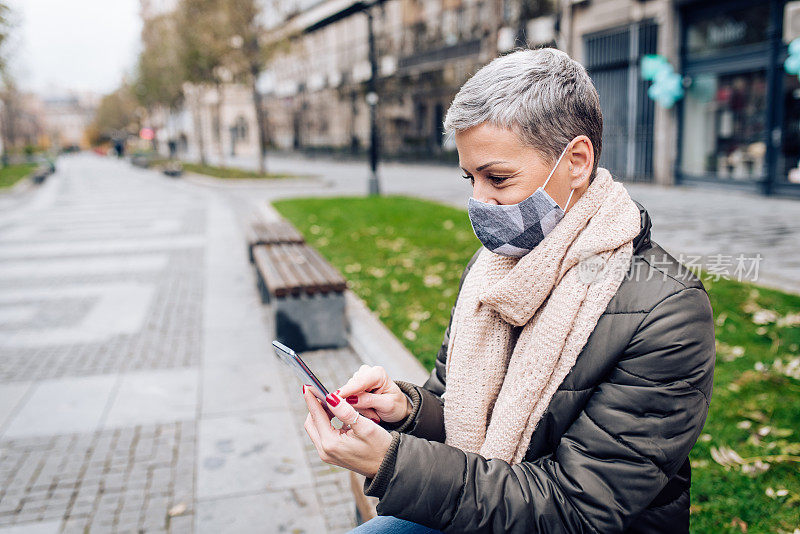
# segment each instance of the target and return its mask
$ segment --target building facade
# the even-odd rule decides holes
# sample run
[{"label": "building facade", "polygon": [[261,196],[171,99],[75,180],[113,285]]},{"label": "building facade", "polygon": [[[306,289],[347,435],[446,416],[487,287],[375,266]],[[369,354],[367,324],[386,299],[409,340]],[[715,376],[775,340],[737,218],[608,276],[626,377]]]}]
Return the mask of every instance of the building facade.
[{"label": "building facade", "polygon": [[479,68],[501,53],[519,45],[555,44],[556,2],[536,2],[536,9],[520,9],[522,5],[534,3],[509,0],[389,0],[375,3],[370,9],[352,9],[356,2],[322,2],[287,21],[299,34],[289,52],[273,61],[267,74],[270,81],[266,98],[272,141],[277,148],[357,153],[366,149],[370,142],[368,83],[372,73],[369,44],[369,19],[372,18],[375,49],[377,108],[381,150],[384,156],[419,159],[452,155],[453,146],[444,141],[442,123],[446,110],[461,85]]},{"label": "building facade", "polygon": [[[371,144],[370,80],[375,70],[376,109],[381,157],[412,161],[434,159],[456,161],[453,142],[443,137],[442,124],[447,109],[459,88],[475,71],[499,55],[520,47],[557,46],[585,65],[598,90],[604,114],[603,151],[599,162],[621,180],[662,184],[710,184],[771,194],[800,195],[800,81],[783,70],[790,40],[800,36],[800,3],[783,0],[397,0],[358,2],[352,0],[295,0],[265,3],[265,24],[293,36],[284,52],[274,58],[258,82],[266,114],[269,145],[276,149],[363,155]],[[212,161],[225,161],[227,156],[253,158],[259,151],[255,110],[249,88],[227,83],[220,87],[188,88],[184,110],[162,119],[166,133],[196,155],[201,144]],[[641,78],[640,66],[643,56],[661,54],[683,78],[684,97],[667,110],[647,96],[651,83]],[[375,56],[370,57],[370,18]]]},{"label": "building facade", "polygon": [[[604,151],[601,163],[625,178],[669,184],[710,184],[771,194],[800,195],[800,104],[800,87],[797,76],[785,73],[783,65],[788,53],[788,42],[800,36],[791,30],[800,26],[799,15],[791,16],[798,3],[781,0],[730,0],[725,2],[704,0],[608,0],[587,2],[568,2],[563,5],[563,22],[570,30],[565,49],[586,65],[598,87],[604,111],[605,128]],[[682,76],[686,95],[671,109],[663,109],[647,101],[646,90],[649,83],[640,79],[638,66],[642,55],[655,52],[665,56]]]},{"label": "building facade", "polygon": [[[782,0],[560,0],[551,3],[520,0],[389,0],[372,7],[377,56],[380,134],[382,154],[417,159],[446,156],[454,148],[442,137],[441,124],[449,103],[463,82],[483,64],[517,46],[557,45],[586,66],[599,91],[604,114],[604,147],[600,162],[622,180],[664,184],[701,183],[768,193],[800,195],[799,79],[782,71],[789,41],[793,38],[784,21],[793,2]],[[282,149],[359,152],[369,145],[369,108],[366,98],[370,67],[366,12],[351,10],[352,2],[327,1],[297,13],[291,21],[302,33],[288,54],[271,64],[266,98],[272,143]],[[662,54],[682,77],[686,95],[670,109],[661,108],[646,94],[651,82],[641,79],[639,62],[647,54]]]},{"label": "building facade", "polygon": [[85,134],[96,112],[99,100],[97,95],[90,93],[69,93],[42,97],[42,117],[43,127],[48,140],[47,144],[55,149],[76,148],[88,148],[89,144]]}]

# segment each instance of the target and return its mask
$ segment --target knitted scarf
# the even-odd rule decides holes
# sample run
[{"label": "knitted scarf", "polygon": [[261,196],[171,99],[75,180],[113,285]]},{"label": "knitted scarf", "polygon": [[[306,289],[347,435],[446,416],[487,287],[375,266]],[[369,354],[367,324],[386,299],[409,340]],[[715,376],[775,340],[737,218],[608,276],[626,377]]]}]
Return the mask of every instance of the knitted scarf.
[{"label": "knitted scarf", "polygon": [[447,385],[444,400],[446,443],[466,451],[516,464],[523,460],[533,432],[557,389],[571,369],[597,322],[629,269],[633,250],[632,241],[640,230],[640,213],[621,183],[614,181],[606,169],[598,167],[596,176],[585,192],[555,227],[531,252],[520,258],[505,257],[483,249],[465,278],[458,297],[451,326],[446,365]]}]

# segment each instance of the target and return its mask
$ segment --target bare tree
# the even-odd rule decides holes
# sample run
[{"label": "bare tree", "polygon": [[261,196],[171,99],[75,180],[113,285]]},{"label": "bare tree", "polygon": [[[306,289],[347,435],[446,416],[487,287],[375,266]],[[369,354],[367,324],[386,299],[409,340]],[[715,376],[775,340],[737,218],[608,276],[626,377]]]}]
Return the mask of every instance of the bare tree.
[{"label": "bare tree", "polygon": [[8,165],[8,158],[7,151],[11,142],[8,134],[13,132],[13,124],[12,117],[15,111],[13,107],[13,96],[17,94],[15,85],[8,69],[8,43],[12,30],[11,11],[6,2],[0,0],[0,85],[2,85],[2,108],[0,112],[0,139],[2,146],[0,147],[2,166]]},{"label": "bare tree", "polygon": [[[231,53],[230,34],[226,21],[225,5],[219,0],[180,0],[176,10],[177,33],[179,40],[179,56],[184,80],[200,88],[211,86],[216,87],[220,96],[220,86],[224,81],[221,76]],[[206,159],[200,105],[201,90],[193,90],[195,105],[193,110],[201,163],[206,164]],[[222,103],[218,100],[215,113],[217,114],[216,127],[221,129],[220,111]],[[221,136],[221,131],[216,132]]]},{"label": "bare tree", "polygon": [[176,22],[174,13],[168,13],[145,20],[142,31],[142,41],[143,47],[138,59],[134,91],[141,104],[146,107],[159,106],[164,106],[174,110],[180,107],[183,99],[182,86],[184,79],[179,51],[179,42],[175,33]]},{"label": "bare tree", "polygon": [[131,86],[124,84],[113,92],[105,96],[101,100],[90,128],[95,134],[96,138],[91,141],[95,143],[106,141],[118,137],[123,137],[137,132],[140,128],[138,109],[138,102]]},{"label": "bare tree", "polygon": [[268,145],[267,130],[267,117],[258,83],[260,76],[274,56],[288,47],[294,36],[284,31],[267,31],[263,23],[262,3],[257,0],[222,0],[225,6],[231,43],[234,49],[231,65],[240,79],[250,87],[256,117],[259,143],[258,157],[260,174],[266,173],[266,154]]}]

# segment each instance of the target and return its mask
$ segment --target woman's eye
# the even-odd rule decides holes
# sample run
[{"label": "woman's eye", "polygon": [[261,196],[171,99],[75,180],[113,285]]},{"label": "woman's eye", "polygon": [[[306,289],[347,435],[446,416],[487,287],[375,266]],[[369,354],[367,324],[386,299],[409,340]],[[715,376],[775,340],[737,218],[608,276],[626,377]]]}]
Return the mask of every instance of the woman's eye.
[{"label": "woman's eye", "polygon": [[510,177],[508,177],[494,176],[490,175],[486,177],[496,184],[502,183],[504,181]]}]

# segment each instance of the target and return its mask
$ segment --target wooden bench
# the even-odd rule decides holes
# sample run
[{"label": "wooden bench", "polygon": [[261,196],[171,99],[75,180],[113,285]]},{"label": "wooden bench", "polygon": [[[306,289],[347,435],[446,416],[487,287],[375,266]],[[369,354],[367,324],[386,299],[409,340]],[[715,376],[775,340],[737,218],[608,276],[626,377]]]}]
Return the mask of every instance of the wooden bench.
[{"label": "wooden bench", "polygon": [[31,175],[31,180],[36,184],[40,184],[44,182],[50,174],[52,174],[51,166],[46,164],[40,164],[33,172]]},{"label": "wooden bench", "polygon": [[326,261],[316,250],[303,243],[284,243],[252,246],[253,261],[258,275],[257,281],[263,303],[271,302],[275,310],[277,339],[297,351],[344,347],[348,345],[347,337],[348,327],[345,310],[345,297],[346,281],[339,272]]},{"label": "wooden bench", "polygon": [[255,220],[249,225],[247,238],[248,248],[248,254],[251,264],[254,260],[253,253],[253,248],[260,245],[266,245],[296,243],[304,243],[304,238],[294,226],[287,221],[283,220],[269,221]]}]

